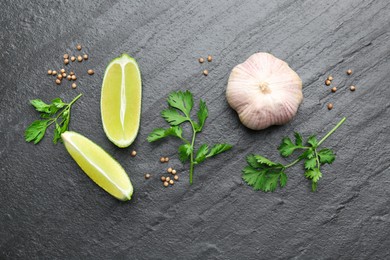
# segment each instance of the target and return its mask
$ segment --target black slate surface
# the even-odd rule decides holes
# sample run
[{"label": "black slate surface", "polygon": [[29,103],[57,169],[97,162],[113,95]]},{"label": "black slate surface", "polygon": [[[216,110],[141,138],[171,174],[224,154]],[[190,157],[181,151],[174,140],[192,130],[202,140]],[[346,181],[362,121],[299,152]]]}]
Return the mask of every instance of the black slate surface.
[{"label": "black slate surface", "polygon": [[[0,253],[0,259],[337,259],[390,259],[390,253],[390,123],[389,119],[390,97],[390,6],[388,1],[141,1],[6,1],[0,3]],[[228,107],[224,94],[229,73],[234,66],[258,51],[267,51],[288,62],[303,80],[304,100],[295,119],[289,124],[256,132],[248,130],[239,123],[236,113]],[[112,154],[127,170],[135,188],[134,198],[128,203],[118,202],[99,188],[79,169],[61,144],[52,145],[52,130],[38,146],[24,142],[23,131],[38,115],[28,103],[30,99],[41,98],[47,101],[57,96],[69,101],[79,93],[84,94],[72,111],[71,129],[87,136]],[[321,137],[344,116],[349,119],[325,144],[337,151],[337,159],[332,166],[323,167],[324,174],[316,193],[312,193],[300,165],[291,169],[287,187],[274,193],[256,192],[242,182],[240,171],[245,165],[244,156],[253,151],[279,160],[276,148],[283,136],[299,131],[307,136],[318,132]],[[179,142],[169,141],[154,146],[146,142],[147,134],[154,128],[165,124],[158,114],[165,106],[165,99],[170,91],[190,89],[197,99],[204,98],[209,106],[210,116],[199,142],[231,142],[235,149],[196,168],[194,185],[188,185],[188,166],[180,164],[176,151]],[[119,149],[109,142],[102,129],[99,106],[101,82],[106,64],[124,51],[139,61],[143,79],[142,123],[137,139],[129,149]],[[68,83],[56,86],[53,79],[46,74],[48,69],[61,69],[63,53],[77,53],[74,46],[80,42],[91,58],[85,63],[68,65],[79,73],[78,88],[72,91]],[[182,179],[173,188],[163,188],[159,179],[167,166],[157,162],[162,154],[171,157],[169,165],[177,169]],[[333,95],[323,82],[330,73],[338,90]],[[215,58],[211,63],[198,64],[197,59],[210,54]],[[131,149],[139,151],[136,159],[129,156]],[[92,78],[85,73],[90,67],[96,72]],[[146,182],[143,175],[148,171],[153,177]],[[328,102],[335,104],[332,111],[325,109]],[[345,70],[353,68],[354,74],[346,77]],[[357,85],[355,93],[348,90],[351,84]],[[209,69],[209,77],[201,75],[203,69]]]}]

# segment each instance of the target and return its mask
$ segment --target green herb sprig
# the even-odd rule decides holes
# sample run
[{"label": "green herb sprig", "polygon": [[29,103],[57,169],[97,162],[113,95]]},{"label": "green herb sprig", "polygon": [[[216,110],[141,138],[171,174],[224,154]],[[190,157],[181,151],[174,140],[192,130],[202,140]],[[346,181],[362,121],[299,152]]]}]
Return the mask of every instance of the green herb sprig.
[{"label": "green herb sprig", "polygon": [[71,107],[83,94],[79,94],[78,96],[73,99],[70,103],[64,103],[60,98],[56,98],[52,100],[50,104],[47,104],[40,99],[31,100],[30,102],[38,112],[40,112],[42,120],[37,120],[32,123],[25,131],[25,140],[29,142],[33,141],[35,145],[40,142],[44,136],[48,127],[53,124],[55,124],[55,127],[53,139],[53,143],[56,144],[61,138],[62,133],[68,130],[68,126],[70,121],[70,115]]},{"label": "green herb sprig", "polygon": [[[190,114],[193,107],[193,96],[191,92],[187,91],[184,92],[180,91],[170,93],[170,94],[167,100],[169,108],[162,111],[161,116],[172,126],[166,129],[162,128],[156,128],[150,133],[147,139],[149,142],[153,142],[169,136],[173,136],[180,139],[185,143],[178,148],[179,155],[179,159],[184,163],[189,160],[190,162],[190,171],[189,180],[191,185],[193,182],[193,178],[194,166],[203,162],[208,158],[215,156],[232,148],[232,145],[224,143],[220,144],[216,144],[210,148],[208,144],[202,144],[198,149],[196,153],[194,147],[197,133],[201,133],[208,115],[208,109],[204,101],[200,100],[199,105],[199,109],[197,113],[197,121],[192,120]],[[186,122],[189,122],[192,128],[192,139],[189,141],[183,137],[183,130],[180,125]]]},{"label": "green herb sprig", "polygon": [[308,138],[306,143],[304,146],[303,138],[300,133],[295,132],[295,143],[288,137],[283,138],[282,142],[278,149],[281,156],[288,157],[293,154],[293,151],[302,150],[303,152],[298,158],[291,163],[286,165],[279,163],[275,163],[260,155],[248,155],[246,159],[248,164],[243,170],[243,179],[256,190],[261,190],[265,192],[274,191],[277,187],[279,182],[280,187],[284,187],[286,185],[288,178],[285,172],[286,169],[296,164],[304,159],[305,175],[306,178],[311,181],[312,192],[317,190],[317,184],[322,175],[320,167],[325,164],[332,164],[336,158],[334,153],[331,149],[325,148],[319,150],[319,146],[345,122],[346,118],[344,117],[334,128],[319,141],[318,142],[316,136],[313,135]]}]

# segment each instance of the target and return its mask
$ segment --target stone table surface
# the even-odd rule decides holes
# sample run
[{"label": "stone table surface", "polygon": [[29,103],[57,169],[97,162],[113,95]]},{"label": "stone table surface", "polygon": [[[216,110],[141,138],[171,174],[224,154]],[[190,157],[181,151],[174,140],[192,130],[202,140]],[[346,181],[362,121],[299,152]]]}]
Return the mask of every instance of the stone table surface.
[{"label": "stone table surface", "polygon": [[[390,259],[390,3],[386,1],[347,0],[343,1],[222,1],[80,1],[66,0],[46,2],[42,1],[2,0],[0,7],[0,259]],[[294,120],[285,125],[272,127],[262,131],[251,131],[240,123],[236,113],[226,104],[225,93],[228,76],[234,66],[244,61],[252,54],[261,51],[269,52],[286,61],[302,77],[304,99]],[[62,144],[52,144],[52,128],[38,145],[24,142],[24,130],[39,115],[27,101],[38,98],[48,101],[56,97],[69,101],[81,92],[83,96],[73,107],[70,129],[83,134],[101,146],[122,164],[131,178],[136,192],[130,202],[119,202],[93,183],[70,157]],[[323,167],[323,176],[315,193],[311,192],[309,182],[303,177],[303,165],[290,168],[288,186],[273,193],[254,191],[243,182],[241,175],[247,153],[258,153],[283,162],[276,149],[281,139],[297,130],[305,136],[316,133],[322,137],[345,115],[348,121],[323,144],[336,150],[337,158],[333,165]],[[145,139],[152,128],[167,126],[158,113],[167,106],[165,100],[170,91],[190,89],[197,100],[202,97],[209,106],[209,118],[198,143],[230,142],[234,149],[197,167],[193,186],[188,183],[188,164],[181,165],[177,153],[178,141],[172,140],[150,145]],[[143,96],[141,126],[136,141],[127,149],[117,148],[106,138],[100,117],[100,92],[103,74],[107,63],[122,53],[127,53],[136,58],[141,69],[143,82]],[[63,53],[88,53],[91,59],[80,64],[67,65],[79,75],[77,90],[72,90],[68,81],[57,86],[46,70],[63,68],[62,57]],[[172,187],[165,189],[159,179],[168,165],[178,170],[181,179]],[[331,74],[339,91],[333,94],[323,82]],[[211,63],[198,64],[197,59],[209,55],[215,57]],[[171,158],[169,164],[159,164],[159,158],[164,155]],[[85,71],[91,67],[96,75],[88,76]],[[129,154],[134,148],[139,153],[134,159]],[[325,106],[330,102],[335,105],[330,112]],[[153,174],[150,180],[143,179],[146,172]],[[210,70],[207,78],[201,74],[204,69]],[[78,52],[74,46],[82,43],[82,51]],[[355,93],[348,90],[351,84],[356,86]],[[346,75],[347,68],[354,70],[351,76]]]}]

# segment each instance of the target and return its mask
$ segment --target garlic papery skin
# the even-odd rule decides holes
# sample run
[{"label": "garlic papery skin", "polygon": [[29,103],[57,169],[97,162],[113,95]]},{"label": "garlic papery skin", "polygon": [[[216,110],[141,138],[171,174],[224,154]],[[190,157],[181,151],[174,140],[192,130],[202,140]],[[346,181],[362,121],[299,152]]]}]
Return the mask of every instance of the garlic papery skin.
[{"label": "garlic papery skin", "polygon": [[264,129],[272,125],[281,125],[290,121],[297,112],[299,105],[303,101],[302,86],[302,81],[296,72],[289,67],[287,63],[279,59],[268,53],[261,52],[252,55],[244,62],[234,67],[229,78],[226,93],[227,100],[229,104],[238,114],[240,121],[247,127],[254,130],[259,130]]}]

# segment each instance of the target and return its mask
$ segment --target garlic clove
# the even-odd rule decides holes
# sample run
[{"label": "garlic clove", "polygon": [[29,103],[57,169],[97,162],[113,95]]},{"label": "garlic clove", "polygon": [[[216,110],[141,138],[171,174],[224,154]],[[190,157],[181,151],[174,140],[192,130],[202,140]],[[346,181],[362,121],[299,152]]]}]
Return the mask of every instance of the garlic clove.
[{"label": "garlic clove", "polygon": [[249,57],[245,62],[234,67],[230,75],[226,92],[226,96],[229,104],[238,114],[241,122],[250,129],[257,130],[263,129],[273,125],[279,125],[287,123],[294,117],[303,98],[302,91],[302,82],[298,74],[289,67],[287,63],[267,53],[256,53]]}]

